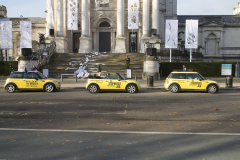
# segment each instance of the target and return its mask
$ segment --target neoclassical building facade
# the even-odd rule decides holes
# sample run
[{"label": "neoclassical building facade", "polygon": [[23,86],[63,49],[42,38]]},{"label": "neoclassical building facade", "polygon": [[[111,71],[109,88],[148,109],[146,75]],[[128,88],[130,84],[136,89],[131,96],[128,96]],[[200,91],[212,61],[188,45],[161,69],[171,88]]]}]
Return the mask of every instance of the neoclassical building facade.
[{"label": "neoclassical building facade", "polygon": [[[132,42],[136,43],[135,52],[142,52],[142,44],[150,39],[153,33],[153,28],[156,35],[155,39],[161,39],[164,37],[165,19],[177,19],[177,0],[139,0],[139,5],[138,9],[139,13],[139,29],[129,30],[128,27],[128,0],[78,0],[78,30],[67,30],[67,1],[55,0],[50,0],[53,7],[54,20],[52,17],[52,12],[48,10],[46,21],[47,21],[47,25],[46,29],[47,35],[50,39],[49,30],[54,28],[54,35],[59,41],[61,48],[56,48],[61,52],[77,52],[81,53],[94,52],[109,52],[124,53],[132,51],[130,43]],[[61,42],[60,37],[64,37],[67,38],[67,49],[63,38]]]},{"label": "neoclassical building facade", "polygon": [[[240,59],[240,18],[239,14],[240,10],[240,3],[235,4],[233,10],[234,15],[220,15],[210,16],[177,15],[177,0],[138,0],[138,14],[139,18],[138,29],[128,29],[128,0],[78,0],[78,30],[67,30],[68,13],[67,0],[47,0],[46,10],[47,16],[40,18],[13,18],[7,17],[6,7],[1,6],[1,14],[0,21],[13,21],[13,49],[8,50],[8,54],[11,60],[15,60],[21,53],[19,46],[21,37],[19,26],[19,21],[32,21],[32,29],[33,51],[39,49],[38,37],[40,33],[45,35],[47,44],[52,40],[56,40],[56,51],[59,53],[66,53],[73,52],[78,53],[101,52],[126,53],[131,52],[139,52],[144,53],[145,43],[149,42],[153,42],[157,43],[155,47],[157,48],[159,52],[169,53],[169,49],[165,49],[164,43],[165,41],[165,23],[167,19],[174,19],[179,21],[179,25],[178,30],[179,34],[179,48],[174,50],[180,53],[185,53],[190,51],[184,48],[186,19],[197,19],[199,22],[198,49],[195,49],[193,52],[203,57],[203,61],[222,61],[231,60],[236,61]],[[130,43],[135,42],[134,48]]]}]

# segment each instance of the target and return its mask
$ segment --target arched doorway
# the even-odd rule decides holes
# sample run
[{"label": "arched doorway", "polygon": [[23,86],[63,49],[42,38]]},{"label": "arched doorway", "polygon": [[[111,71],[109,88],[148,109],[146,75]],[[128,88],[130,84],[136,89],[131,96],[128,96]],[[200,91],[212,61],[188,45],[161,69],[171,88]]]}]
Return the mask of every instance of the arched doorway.
[{"label": "arched doorway", "polygon": [[99,52],[111,52],[111,29],[110,31],[111,25],[106,21],[104,21],[100,23],[99,26]]}]

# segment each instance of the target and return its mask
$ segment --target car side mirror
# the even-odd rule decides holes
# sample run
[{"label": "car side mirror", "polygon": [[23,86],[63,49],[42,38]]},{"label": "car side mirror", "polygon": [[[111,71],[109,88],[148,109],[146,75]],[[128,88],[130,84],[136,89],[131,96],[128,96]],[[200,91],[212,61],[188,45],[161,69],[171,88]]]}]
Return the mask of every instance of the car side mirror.
[{"label": "car side mirror", "polygon": [[118,78],[118,81],[120,81],[120,78]]},{"label": "car side mirror", "polygon": [[38,78],[35,78],[35,80],[38,80]]}]

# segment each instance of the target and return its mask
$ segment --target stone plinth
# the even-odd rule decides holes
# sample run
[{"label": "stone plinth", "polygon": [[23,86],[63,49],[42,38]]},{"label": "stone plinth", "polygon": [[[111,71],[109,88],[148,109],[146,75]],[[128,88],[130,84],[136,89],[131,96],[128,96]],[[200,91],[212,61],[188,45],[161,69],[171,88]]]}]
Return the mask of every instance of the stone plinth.
[{"label": "stone plinth", "polygon": [[153,76],[154,78],[152,79],[156,80],[160,80],[159,67],[159,61],[158,57],[150,56],[146,56],[143,63],[143,70],[142,79],[145,80],[146,80],[148,76]]},{"label": "stone plinth", "polygon": [[90,53],[90,38],[88,37],[80,37],[80,44],[79,53]]},{"label": "stone plinth", "polygon": [[125,44],[126,42],[125,37],[118,37],[120,38],[116,38],[116,45],[115,52],[118,53],[126,53],[126,48]]}]

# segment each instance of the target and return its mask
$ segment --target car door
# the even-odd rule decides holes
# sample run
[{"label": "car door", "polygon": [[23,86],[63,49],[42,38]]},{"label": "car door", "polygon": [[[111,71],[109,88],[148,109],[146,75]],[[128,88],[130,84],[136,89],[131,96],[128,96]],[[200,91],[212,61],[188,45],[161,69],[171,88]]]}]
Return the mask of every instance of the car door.
[{"label": "car door", "polygon": [[12,73],[10,77],[11,79],[11,83],[12,81],[15,85],[16,83],[17,88],[21,89],[23,86],[22,86],[24,78],[23,80],[23,72],[14,72],[16,73]]},{"label": "car door", "polygon": [[24,77],[23,81],[22,86],[24,89],[38,89],[38,79],[36,75],[36,73],[32,72],[27,72],[29,73],[24,73]]},{"label": "car door", "polygon": [[109,79],[105,79],[104,85],[104,89],[115,90],[121,89],[122,88],[121,84],[122,86],[122,83],[118,76],[119,75],[111,75],[110,74]]},{"label": "car door", "polygon": [[186,89],[192,89],[194,90],[203,89],[203,87],[202,82],[203,84],[201,77],[198,76],[200,75],[193,73],[188,73],[187,76],[186,85]]},{"label": "car door", "polygon": [[171,79],[172,79],[171,83],[174,84],[172,83],[177,83],[180,87],[181,89],[185,89],[186,87],[186,83],[185,85],[186,81],[185,83],[186,79],[186,74],[184,73],[174,73],[173,75],[172,73]]}]

